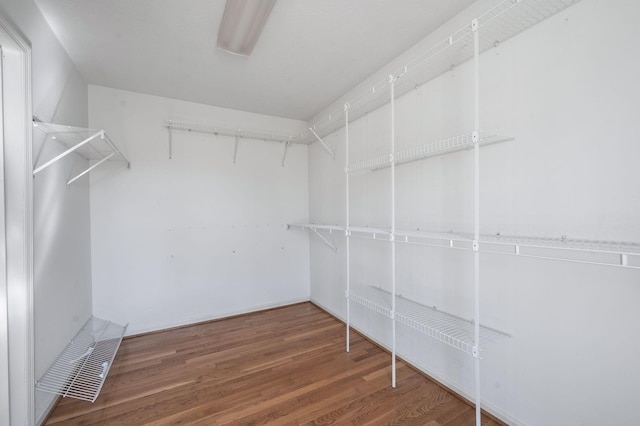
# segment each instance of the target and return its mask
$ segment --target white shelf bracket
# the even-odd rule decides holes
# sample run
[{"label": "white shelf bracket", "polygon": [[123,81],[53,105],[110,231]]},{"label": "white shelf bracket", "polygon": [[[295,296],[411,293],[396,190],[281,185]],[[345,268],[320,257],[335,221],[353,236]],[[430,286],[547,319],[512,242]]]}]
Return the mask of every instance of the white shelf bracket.
[{"label": "white shelf bracket", "polygon": [[233,163],[236,164],[237,152],[238,150],[239,138],[236,134],[235,138],[234,149],[233,159]]},{"label": "white shelf bracket", "polygon": [[326,151],[330,154],[333,159],[335,159],[336,158],[335,154],[326,144],[323,140],[324,139],[320,138],[318,134],[310,127],[309,129],[310,131],[322,145]]},{"label": "white shelf bracket", "polygon": [[333,253],[337,253],[337,248],[316,229],[315,228],[311,228],[312,231],[327,245],[335,252]]},{"label": "white shelf bracket", "polygon": [[170,122],[168,127],[168,152],[169,150],[168,158],[171,159],[172,159],[172,131],[171,122]]},{"label": "white shelf bracket", "polygon": [[45,169],[59,160],[63,158],[72,153],[81,147],[87,144],[93,140],[98,137],[104,138],[104,131],[99,131],[91,136],[65,151],[59,155],[48,161],[44,164],[34,169],[33,174],[34,176],[41,171]]},{"label": "white shelf bracket", "polygon": [[288,149],[290,145],[290,141],[287,141],[285,144],[284,150],[283,153],[282,160],[281,164],[283,168],[285,165],[285,161]]}]

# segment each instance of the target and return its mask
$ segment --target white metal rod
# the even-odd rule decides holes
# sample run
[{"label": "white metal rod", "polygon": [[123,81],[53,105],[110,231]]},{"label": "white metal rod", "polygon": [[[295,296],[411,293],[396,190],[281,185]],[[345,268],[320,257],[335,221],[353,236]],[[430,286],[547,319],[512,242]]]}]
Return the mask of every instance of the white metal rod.
[{"label": "white metal rod", "polygon": [[113,152],[82,172],[74,177],[67,181],[67,186],[71,185],[72,183],[78,179],[91,171],[102,164],[103,163],[107,161],[117,153]]},{"label": "white metal rod", "polygon": [[70,154],[99,136],[104,137],[104,131],[99,131],[81,142],[65,151],[34,170],[33,173],[34,176],[41,171],[45,169],[54,163]]},{"label": "white metal rod", "polygon": [[169,146],[168,144],[169,153],[168,158],[171,159],[172,159],[172,128],[169,124],[168,131],[168,138]]},{"label": "white metal rod", "polygon": [[480,256],[478,245],[480,229],[479,182],[480,176],[479,172],[480,160],[479,139],[480,119],[479,86],[480,82],[479,69],[479,39],[478,20],[473,20],[471,25],[474,35],[474,106],[474,270],[474,331],[475,383],[476,390],[475,401],[476,426],[481,426],[481,394],[480,371],[480,356],[478,352],[480,345],[480,305],[479,301],[480,295]]},{"label": "white metal rod", "polygon": [[[346,209],[346,287],[346,302],[347,307],[346,324],[346,351],[350,352],[350,272],[350,237],[351,235],[349,231],[350,222],[349,218],[350,214],[349,193],[349,173],[346,172],[346,197],[345,201]],[[344,108],[345,116],[345,171],[346,171],[349,163],[349,105],[345,104]]]},{"label": "white metal rod", "polygon": [[336,158],[335,154],[326,144],[311,127],[309,129],[317,139],[322,145],[325,149],[334,159]]},{"label": "white metal rod", "polygon": [[391,256],[392,278],[392,387],[396,388],[396,323],[395,319],[396,305],[396,258],[395,229],[395,169],[396,167],[394,158],[395,152],[395,78],[391,75],[389,76],[390,88],[391,131],[391,191]]}]

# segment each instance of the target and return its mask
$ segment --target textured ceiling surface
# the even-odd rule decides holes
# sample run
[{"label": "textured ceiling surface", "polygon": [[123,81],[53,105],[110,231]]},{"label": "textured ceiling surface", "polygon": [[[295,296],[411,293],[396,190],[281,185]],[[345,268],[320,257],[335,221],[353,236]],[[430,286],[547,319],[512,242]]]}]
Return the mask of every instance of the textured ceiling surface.
[{"label": "textured ceiling surface", "polygon": [[278,0],[252,55],[248,57],[234,56],[216,49],[216,37],[225,6],[225,0],[35,0],[87,83],[211,105],[295,119],[306,120],[416,43],[473,2],[472,0]]}]

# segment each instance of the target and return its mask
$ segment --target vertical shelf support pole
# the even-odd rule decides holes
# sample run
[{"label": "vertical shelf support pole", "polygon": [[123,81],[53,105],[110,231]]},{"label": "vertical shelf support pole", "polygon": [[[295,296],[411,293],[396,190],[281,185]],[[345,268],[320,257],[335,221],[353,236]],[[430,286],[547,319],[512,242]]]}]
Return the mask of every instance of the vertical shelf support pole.
[{"label": "vertical shelf support pole", "polygon": [[474,128],[472,136],[474,147],[474,239],[473,243],[474,269],[474,342],[473,355],[475,359],[475,388],[476,386],[475,398],[476,425],[481,426],[481,399],[480,376],[480,357],[479,353],[480,339],[480,305],[479,301],[480,293],[480,281],[479,234],[480,230],[479,181],[480,177],[479,170],[480,163],[479,140],[480,118],[479,85],[480,81],[479,68],[479,31],[477,19],[474,19],[471,24],[474,37],[474,54],[473,58],[474,86]]},{"label": "vertical shelf support pole", "polygon": [[390,90],[391,133],[391,147],[390,151],[391,175],[391,233],[390,237],[391,241],[391,256],[392,278],[392,308],[391,312],[392,328],[392,387],[396,388],[396,322],[395,318],[396,308],[396,253],[395,230],[395,139],[395,82],[396,78],[392,75],[389,76]]},{"label": "vertical shelf support pole", "polygon": [[346,227],[345,231],[346,241],[346,290],[345,294],[346,298],[346,352],[350,352],[350,299],[349,295],[350,289],[350,233],[349,229],[350,223],[349,219],[350,215],[349,198],[349,174],[348,170],[349,158],[349,104],[345,103],[344,107],[345,115],[345,163],[346,197],[345,201],[346,209]]}]

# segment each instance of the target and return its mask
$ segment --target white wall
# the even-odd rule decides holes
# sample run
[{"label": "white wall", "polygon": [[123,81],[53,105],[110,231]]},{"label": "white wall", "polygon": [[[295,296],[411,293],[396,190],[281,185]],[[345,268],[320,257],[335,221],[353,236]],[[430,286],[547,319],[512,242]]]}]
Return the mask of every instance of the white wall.
[{"label": "white wall", "polygon": [[[81,181],[67,191],[65,183],[72,167],[79,167],[80,159],[70,157],[38,175],[34,180],[34,267],[35,379],[39,378],[62,351],[69,341],[91,314],[91,290],[89,204],[88,180]],[[87,101],[87,86],[46,22],[35,3],[30,0],[0,0],[0,13],[9,18],[32,45],[32,92],[33,114],[42,121],[81,126],[86,126],[88,114]],[[34,132],[33,144],[34,160],[40,161],[62,151],[61,147],[44,139],[38,132]],[[36,421],[42,418],[54,399],[52,395],[36,392],[35,399]]]},{"label": "white wall", "polygon": [[132,334],[297,302],[309,299],[308,236],[286,230],[286,223],[308,221],[307,172],[307,146],[292,145],[287,152],[285,167],[281,166],[284,144],[241,139],[235,165],[233,161],[234,140],[228,137],[173,131],[173,159],[168,159],[168,130],[161,124],[167,119],[192,121],[230,127],[296,134],[305,127],[303,122],[242,112],[90,85],[89,92],[90,125],[96,128],[104,128],[123,149],[132,164],[129,171],[118,165],[108,166],[92,174],[91,214],[93,269],[93,308],[96,316],[130,324],[127,333]]},{"label": "white wall", "polygon": [[[516,141],[481,148],[481,233],[489,233],[631,241],[640,241],[640,189],[639,146],[640,62],[630,53],[640,36],[635,20],[640,14],[640,4],[630,0],[607,1],[585,0],[481,56],[481,129],[515,137]],[[637,365],[640,345],[634,337],[640,332],[640,273],[636,270],[482,254],[482,283],[481,310],[483,323],[512,333],[513,337],[502,343],[484,347],[482,366],[482,394],[487,408],[513,424],[544,425],[624,425],[637,423],[635,408],[640,371]],[[397,169],[397,226],[407,228],[472,231],[472,166],[470,153],[464,152],[404,165]],[[470,64],[465,64],[396,101],[397,149],[471,131],[472,125],[472,85]],[[473,314],[472,255],[465,252],[398,245],[398,292],[424,303],[468,318]],[[326,139],[338,154],[334,163],[316,144],[309,151],[310,222],[340,224],[345,221],[344,128]],[[473,359],[398,325],[400,355],[449,386],[467,395],[473,395]],[[345,279],[344,238],[334,234],[337,255],[311,237],[311,299],[342,318],[346,315],[344,293]],[[352,179],[351,188],[352,225],[389,225],[388,172],[383,170]],[[390,114],[387,106],[350,125],[350,163],[384,152]],[[352,276],[387,287],[389,254],[383,243],[352,240]],[[390,345],[390,323],[379,316],[356,306],[351,310],[354,325],[385,345]]]}]

